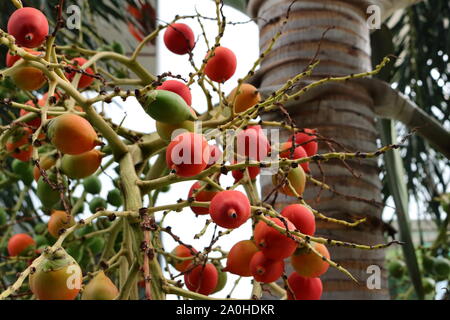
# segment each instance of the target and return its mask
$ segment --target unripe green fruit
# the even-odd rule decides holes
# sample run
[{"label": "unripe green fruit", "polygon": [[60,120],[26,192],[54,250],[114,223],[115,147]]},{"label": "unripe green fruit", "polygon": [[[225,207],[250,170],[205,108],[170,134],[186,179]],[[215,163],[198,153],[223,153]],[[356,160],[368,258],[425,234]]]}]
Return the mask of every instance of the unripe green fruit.
[{"label": "unripe green fruit", "polygon": [[97,254],[101,253],[104,247],[105,243],[104,239],[100,237],[96,237],[88,240],[87,245],[92,252],[93,254]]},{"label": "unripe green fruit", "polygon": [[96,230],[93,225],[89,225],[87,226],[83,227],[85,228],[78,229],[75,231],[75,235],[78,237],[83,237],[85,235],[93,232],[96,231]]},{"label": "unripe green fruit", "polygon": [[[174,138],[172,136],[175,131],[179,129],[181,133],[188,131],[189,132],[194,132],[195,128],[195,123],[192,121],[187,120],[177,124],[171,124],[158,121],[156,123],[156,127],[158,135],[164,140],[169,141],[170,141]],[[181,129],[182,129],[184,130],[182,132]]]},{"label": "unripe green fruit", "polygon": [[445,280],[449,277],[450,273],[450,261],[444,258],[440,257],[439,257],[434,260],[434,268],[433,270],[435,275],[437,276],[438,280]]},{"label": "unripe green fruit", "polygon": [[219,292],[224,289],[225,286],[227,282],[227,274],[228,273],[220,271],[222,270],[222,266],[220,265],[215,265],[218,272],[218,282],[216,287],[214,290],[213,294]]},{"label": "unripe green fruit", "polygon": [[92,199],[90,203],[89,204],[90,211],[93,213],[97,212],[100,209],[106,209],[107,207],[107,203],[103,198],[97,197],[93,199]]},{"label": "unripe green fruit", "polygon": [[69,246],[67,249],[68,254],[74,258],[77,262],[80,262],[82,260],[84,253],[84,247],[79,245],[80,244],[75,243],[75,244]]},{"label": "unripe green fruit", "polygon": [[422,263],[424,270],[428,273],[433,273],[434,266],[434,262],[435,258],[427,255],[424,255],[422,259]]},{"label": "unripe green fruit", "polygon": [[422,283],[424,290],[425,294],[429,294],[433,292],[434,292],[436,285],[435,281],[431,278],[424,278],[422,279]]},{"label": "unripe green fruit", "polygon": [[85,191],[91,194],[95,195],[100,193],[102,188],[102,185],[100,179],[96,176],[92,176],[85,179],[84,178],[83,184]]},{"label": "unripe green fruit", "polygon": [[140,101],[146,113],[156,120],[162,122],[172,124],[178,124],[184,121],[189,120],[193,121],[197,120],[197,117],[191,113],[189,107],[182,97],[175,93],[163,90],[155,90],[146,94]]},{"label": "unripe green fruit", "polygon": [[46,237],[42,235],[37,235],[36,237],[35,235],[36,246],[38,249],[44,247],[48,246],[49,244],[49,243]]},{"label": "unripe green fruit", "polygon": [[111,280],[110,278],[105,275],[103,271],[100,271],[85,287],[81,299],[84,300],[112,300],[119,294],[119,290]]},{"label": "unripe green fruit", "polygon": [[118,207],[122,206],[123,202],[123,199],[120,190],[116,189],[113,189],[108,193],[107,198],[108,203],[116,207]]},{"label": "unripe green fruit", "polygon": [[[41,202],[44,207],[49,209],[56,205],[60,200],[60,193],[58,190],[54,190],[51,186],[44,181],[43,177],[40,177],[38,182],[37,191],[37,195]],[[57,184],[57,180],[56,175],[50,175],[49,177],[49,181],[56,185]]]},{"label": "unripe green fruit", "polygon": [[404,262],[400,260],[394,260],[390,262],[388,266],[389,273],[392,277],[397,278],[401,278],[404,274],[406,270],[406,266]]},{"label": "unripe green fruit", "polygon": [[443,203],[442,206],[444,210],[447,214],[450,214],[450,203],[446,202],[448,203]]},{"label": "unripe green fruit", "polygon": [[30,186],[32,183],[34,179],[33,171],[33,167],[27,162],[23,162],[19,160],[15,159],[12,163],[12,170],[14,174],[16,174],[25,185]]},{"label": "unripe green fruit", "polygon": [[112,222],[107,218],[98,218],[95,224],[99,230],[106,229],[111,226]]},{"label": "unripe green fruit", "polygon": [[8,220],[8,216],[4,208],[0,208],[0,226],[2,226],[6,224]]},{"label": "unripe green fruit", "polygon": [[47,229],[47,225],[43,223],[38,223],[34,228],[35,233],[38,234],[43,234]]},{"label": "unripe green fruit", "polygon": [[119,43],[115,41],[114,41],[111,47],[113,51],[120,54],[124,54],[125,51],[124,50],[123,46]]},{"label": "unripe green fruit", "polygon": [[168,185],[169,186],[165,186],[160,189],[160,190],[162,193],[166,193],[170,191],[170,186]]}]

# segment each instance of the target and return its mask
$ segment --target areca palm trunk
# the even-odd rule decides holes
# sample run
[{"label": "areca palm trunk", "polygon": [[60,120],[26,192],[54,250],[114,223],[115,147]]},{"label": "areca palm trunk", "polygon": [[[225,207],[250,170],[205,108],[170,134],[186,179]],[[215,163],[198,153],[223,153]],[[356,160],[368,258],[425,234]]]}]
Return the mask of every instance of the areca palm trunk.
[{"label": "areca palm trunk", "polygon": [[[303,71],[311,61],[320,45],[317,58],[321,61],[311,77],[302,84],[326,77],[346,75],[372,70],[369,30],[366,13],[368,3],[364,1],[338,0],[298,0],[292,6],[289,21],[285,27],[283,34],[270,54],[265,59],[260,70],[262,90],[279,86]],[[378,206],[356,198],[370,199],[379,202],[381,198],[381,183],[379,177],[379,170],[376,159],[363,161],[346,161],[354,170],[353,174],[342,161],[332,161],[321,163],[324,176],[316,163],[311,166],[313,176],[325,182],[340,193],[354,197],[344,197],[335,193],[323,190],[309,183],[304,198],[310,205],[328,216],[342,219],[351,220],[357,217],[369,217],[368,221],[364,226],[353,229],[344,226],[318,221],[317,235],[329,238],[365,244],[375,244],[383,242],[381,215],[382,209]],[[342,145],[330,144],[339,151],[345,150],[367,152],[377,149],[377,132],[372,99],[369,94],[362,86],[350,81],[328,86],[326,91],[318,97],[291,107],[289,113],[299,128],[317,128],[322,135],[338,142]],[[365,251],[336,247],[329,247],[331,256],[334,261],[348,269],[361,282],[357,284],[336,269],[330,269],[322,278],[324,285],[323,299],[389,299],[388,294],[383,251]],[[260,30],[260,47],[262,53],[281,26],[278,22],[284,20],[292,0],[250,0],[249,9],[253,17],[257,17]],[[367,287],[366,280],[371,274],[366,271],[371,264],[381,267],[381,290],[372,290]],[[296,201],[296,199],[279,195],[275,207],[280,210],[285,206]],[[267,194],[274,188],[270,177],[263,177],[261,182],[263,195]],[[329,143],[319,142],[320,153],[330,152]],[[267,119],[285,120],[280,112],[266,115]],[[289,137],[286,132],[284,138]]]}]

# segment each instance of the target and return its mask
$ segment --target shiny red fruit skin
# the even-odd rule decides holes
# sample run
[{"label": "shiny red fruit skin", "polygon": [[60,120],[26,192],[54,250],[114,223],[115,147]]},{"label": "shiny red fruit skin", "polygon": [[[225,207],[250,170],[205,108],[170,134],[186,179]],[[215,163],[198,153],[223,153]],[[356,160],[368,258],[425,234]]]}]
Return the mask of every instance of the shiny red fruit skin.
[{"label": "shiny red fruit skin", "polygon": [[[255,226],[254,236],[255,242],[259,248],[264,254],[267,258],[275,260],[281,260],[286,258],[292,255],[295,251],[297,247],[297,242],[272,227],[268,225],[263,221],[261,221]],[[273,222],[284,229],[286,229],[285,224],[278,218],[268,218]],[[285,219],[289,230],[294,232],[295,227],[289,220]]]},{"label": "shiny red fruit skin", "polygon": [[289,286],[294,296],[288,291],[288,300],[320,300],[322,295],[323,289],[322,281],[318,278],[308,278],[302,277],[295,272],[293,272],[288,279]]},{"label": "shiny red fruit skin", "polygon": [[185,284],[189,290],[198,293],[205,295],[209,295],[213,293],[217,285],[218,281],[218,272],[215,266],[210,263],[205,264],[207,265],[199,265],[184,275]]},{"label": "shiny red fruit skin", "polygon": [[252,275],[256,281],[264,283],[270,283],[274,282],[279,279],[282,275],[284,270],[284,260],[273,260],[268,258],[261,252],[256,252],[253,256],[250,262],[250,268]]},{"label": "shiny red fruit skin", "polygon": [[250,203],[246,195],[239,191],[231,190],[219,192],[212,200],[210,206],[210,214],[214,223],[224,228],[233,229],[240,227],[243,224],[250,218],[251,212],[251,208]]},{"label": "shiny red fruit skin", "polygon": [[236,56],[233,51],[227,48],[221,46],[216,48],[214,52],[214,56],[210,58],[210,52],[206,55],[206,59],[208,59],[205,69],[205,73],[211,80],[216,82],[223,83],[230,79],[234,74],[236,70],[237,66],[237,60]]},{"label": "shiny red fruit skin", "polygon": [[27,234],[16,234],[9,239],[7,247],[9,255],[12,256],[17,256],[19,255],[28,248],[36,244],[33,238]]},{"label": "shiny red fruit skin", "polygon": [[302,205],[298,204],[293,204],[286,207],[281,211],[281,215],[286,218],[293,223],[297,230],[306,235],[313,236],[315,232],[316,228],[315,217],[313,213],[306,207]]},{"label": "shiny red fruit skin", "polygon": [[[10,139],[6,144],[6,148],[8,152],[11,152],[11,156],[16,159],[26,162],[30,161],[32,156],[33,148],[30,144],[30,138],[32,135],[31,129],[27,128],[21,128],[16,137]],[[23,149],[22,147],[26,145],[29,145]]]},{"label": "shiny red fruit skin", "polygon": [[193,105],[192,104],[192,96],[190,88],[187,86],[182,82],[175,80],[166,80],[162,85],[157,87],[156,89],[159,90],[164,90],[173,92],[177,94],[182,97],[189,106]]},{"label": "shiny red fruit skin", "polygon": [[164,42],[167,48],[172,52],[176,54],[183,55],[189,53],[194,48],[195,44],[195,36],[192,30],[188,25],[181,23],[175,23],[170,25],[167,29],[164,34]]},{"label": "shiny red fruit skin", "polygon": [[[295,138],[296,145],[298,145],[302,146],[305,150],[308,156],[313,156],[317,154],[318,152],[318,142],[313,140],[317,139],[317,135],[313,135],[318,131],[311,129],[304,129],[305,133],[302,132],[295,134],[294,138]],[[292,138],[289,139],[292,141]]]},{"label": "shiny red fruit skin", "polygon": [[40,11],[31,7],[23,7],[25,8],[17,9],[10,17],[8,23],[8,33],[15,37],[16,43],[20,46],[28,48],[35,48],[40,46],[45,40],[49,32],[49,25],[46,16]]},{"label": "shiny red fruit skin", "polygon": [[[78,84],[78,89],[83,89],[88,87],[93,83],[95,79],[92,77],[82,74]],[[71,64],[73,68],[76,68],[81,69],[81,67],[88,61],[84,58],[80,57],[72,60]],[[70,71],[72,72],[66,73],[66,77],[67,77],[69,81],[72,81],[78,73],[74,71]],[[93,69],[89,67],[85,70],[84,71],[89,74],[94,75],[94,73]]]},{"label": "shiny red fruit skin", "polygon": [[169,169],[175,170],[177,175],[183,177],[192,177],[202,172],[207,166],[209,159],[209,145],[203,135],[188,132],[178,135],[169,145],[166,151],[166,162]]},{"label": "shiny red fruit skin", "polygon": [[[198,190],[202,187],[202,183],[201,182],[197,182],[192,185],[189,192],[188,197],[189,198],[194,198],[194,202],[195,201],[200,202],[208,202],[212,200],[218,193],[218,191],[214,191],[208,190],[208,187],[205,187],[201,192],[197,192],[195,196],[196,197],[193,197],[194,191],[194,190]],[[191,206],[191,209],[195,214],[200,215],[205,215],[209,214],[209,208],[205,207],[199,207]]]},{"label": "shiny red fruit skin", "polygon": [[[293,144],[292,141],[288,141],[282,145],[280,154],[280,158],[283,158],[292,160],[296,160],[309,157],[308,156],[308,155],[304,148],[302,146],[298,146],[294,149],[293,153],[291,149]],[[309,164],[308,162],[300,164],[306,173],[310,173],[310,169]]]},{"label": "shiny red fruit skin", "polygon": [[237,151],[238,155],[244,157],[248,157],[250,160],[263,161],[271,150],[270,144],[267,138],[262,130],[260,126],[252,126],[244,130],[239,133],[236,140],[237,146]]}]

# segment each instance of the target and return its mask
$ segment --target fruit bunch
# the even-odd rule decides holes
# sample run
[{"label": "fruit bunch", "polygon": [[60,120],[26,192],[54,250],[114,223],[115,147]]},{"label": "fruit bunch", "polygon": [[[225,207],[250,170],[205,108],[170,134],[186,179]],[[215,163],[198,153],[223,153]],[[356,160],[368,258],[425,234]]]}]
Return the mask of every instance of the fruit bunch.
[{"label": "fruit bunch", "polygon": [[[433,243],[429,244],[425,244],[415,250],[415,254],[418,258],[419,266],[419,277],[414,279],[409,271],[407,263],[402,254],[399,250],[390,250],[388,253],[387,264],[390,295],[395,299],[403,300],[414,299],[418,299],[413,289],[413,285],[418,285],[410,280],[419,280],[422,286],[422,290],[425,299],[430,300],[435,299],[436,295],[441,293],[441,289],[445,290],[445,284],[450,278],[450,258],[448,254],[448,244],[445,235],[447,228],[447,224],[445,223],[437,229],[437,236]],[[442,209],[447,215],[450,214],[450,194],[448,193],[435,198],[434,200],[440,203]]]},{"label": "fruit bunch", "polygon": [[[315,162],[333,159],[363,158],[360,153],[332,153],[317,155],[322,136],[316,130],[297,127],[285,112],[286,122],[270,122],[262,120],[262,114],[278,110],[280,105],[297,97],[301,93],[289,93],[293,83],[301,78],[292,79],[267,98],[249,82],[262,58],[271,51],[271,45],[248,73],[237,80],[235,88],[229,92],[222,91],[224,82],[231,83],[237,71],[238,58],[231,49],[220,44],[227,24],[219,23],[219,34],[205,52],[199,52],[195,42],[200,38],[180,16],[148,35],[138,34],[139,44],[131,56],[104,46],[100,54],[80,47],[54,45],[59,28],[50,34],[46,15],[35,8],[20,7],[10,17],[7,33],[0,33],[1,42],[9,51],[6,68],[0,74],[11,79],[28,101],[7,100],[5,108],[19,110],[15,119],[2,128],[0,140],[1,186],[18,184],[24,194],[33,192],[40,206],[30,216],[21,211],[21,198],[14,207],[0,209],[0,228],[4,229],[0,249],[9,260],[0,269],[7,268],[10,275],[20,272],[18,279],[4,277],[8,288],[0,294],[0,300],[17,293],[42,300],[60,300],[165,299],[168,294],[202,300],[225,289],[229,275],[253,278],[254,299],[260,299],[263,291],[273,291],[282,298],[297,300],[318,300],[322,294],[321,276],[332,266],[351,276],[345,268],[333,262],[327,247],[338,246],[366,249],[380,249],[390,245],[368,246],[322,238],[316,235],[316,218],[354,228],[365,220],[349,222],[328,217],[310,207],[302,197],[310,181],[321,184],[312,177]],[[169,54],[183,55],[194,70],[186,78],[169,72],[155,77],[136,60],[145,44],[154,42],[157,36],[162,36]],[[100,102],[107,109],[114,98],[136,99],[149,117],[142,120],[156,125],[156,132],[145,134],[115,123],[94,107]],[[180,226],[190,230],[205,221],[205,227],[193,238],[202,238],[214,227],[212,241],[202,250],[194,247],[173,232],[177,228],[165,224],[166,217],[190,208],[195,215],[193,225]],[[258,192],[255,181],[263,174],[272,176],[273,188],[269,195],[282,195],[293,203],[279,210]],[[192,186],[182,198],[170,204],[158,204],[160,194],[172,190],[171,186],[188,181]],[[234,244],[229,251],[221,249],[222,238],[247,226],[251,231],[245,239]],[[197,85],[205,93],[208,109],[204,114],[190,92]],[[128,70],[119,77],[105,71],[100,64],[111,61]],[[275,141],[267,128],[280,130],[287,139],[283,142]],[[364,158],[373,158],[392,147],[364,154]],[[178,244],[173,250],[167,250],[166,235]],[[234,182],[230,185],[223,178],[231,172]],[[123,85],[134,86],[134,90],[122,89]],[[295,270],[287,276],[288,264]],[[166,262],[174,267],[163,269]],[[311,64],[307,76],[314,70]],[[173,192],[174,199],[181,196]],[[202,58],[199,66],[196,57]]]}]

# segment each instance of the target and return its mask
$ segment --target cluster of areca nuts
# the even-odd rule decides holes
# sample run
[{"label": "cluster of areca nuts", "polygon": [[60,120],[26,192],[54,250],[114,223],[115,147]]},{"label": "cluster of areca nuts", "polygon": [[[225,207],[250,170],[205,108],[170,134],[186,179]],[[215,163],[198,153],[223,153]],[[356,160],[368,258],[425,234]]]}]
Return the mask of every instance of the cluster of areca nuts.
[{"label": "cluster of areca nuts", "polygon": [[[174,267],[185,275],[185,284],[189,290],[205,295],[211,295],[224,285],[220,280],[220,273],[227,272],[244,277],[252,277],[259,283],[271,283],[280,279],[284,272],[284,260],[290,257],[294,271],[287,279],[289,286],[287,299],[320,299],[322,292],[322,281],[318,278],[328,270],[329,253],[324,245],[314,244],[314,248],[321,256],[309,250],[299,239],[289,233],[296,231],[313,237],[315,231],[315,218],[309,207],[297,204],[285,207],[278,218],[268,218],[273,224],[286,230],[285,234],[263,221],[256,222],[252,239],[237,242],[228,253],[226,268],[222,268],[206,261],[200,264],[193,263],[197,252],[194,248],[179,244],[171,254],[179,259],[173,262]],[[223,153],[218,145],[210,145],[203,134],[195,132],[195,122],[199,116],[192,106],[191,91],[187,85],[177,80],[166,80],[160,86],[138,98],[143,108],[156,122],[157,131],[160,137],[168,142],[166,153],[166,166],[177,176],[187,178],[196,176],[222,160]],[[90,123],[76,112],[84,110],[76,106],[73,111],[53,118],[49,121],[40,137],[41,145],[50,142],[51,155],[42,156],[34,169],[34,177],[37,182],[37,194],[44,208],[53,209],[61,200],[61,190],[57,186],[65,183],[59,172],[71,179],[85,179],[95,174],[100,167],[104,154],[95,148],[102,145],[96,131]],[[219,226],[228,229],[237,229],[252,217],[251,203],[245,194],[236,190],[219,190],[205,182],[198,181],[193,184],[188,195],[189,202],[206,202],[208,206],[190,206],[196,215],[210,215],[212,221]],[[232,164],[248,161],[260,162],[269,154],[277,151],[280,158],[295,160],[316,155],[318,150],[317,138],[315,130],[305,129],[276,148],[270,144],[261,127],[257,125],[247,127],[238,134],[236,139],[242,153],[238,153]],[[67,277],[75,272],[81,275],[81,271],[76,261],[61,248],[57,253],[47,258],[30,275],[30,287],[37,299],[76,299],[81,286],[67,287]],[[49,30],[47,19],[39,10],[27,7],[16,10],[10,18],[7,32],[14,37],[17,44],[33,55],[45,54],[38,49],[47,38]],[[230,79],[236,71],[237,61],[235,54],[228,48],[218,46],[206,55],[204,73],[211,81],[223,83]],[[7,56],[7,66],[15,69],[10,75],[19,88],[30,91],[41,89],[47,81],[44,74],[40,69],[24,64],[20,57],[11,52]],[[9,139],[6,148],[12,157],[23,162],[30,162],[35,146],[30,144],[30,138],[41,125],[41,119],[36,118],[17,129]],[[190,54],[195,46],[194,32],[186,24],[175,23],[167,27],[164,36],[164,43],[169,50],[176,54]],[[304,163],[288,171],[288,175],[274,174],[273,182],[278,191],[289,196],[301,197],[304,193],[309,164]],[[109,277],[102,270],[84,287],[82,299],[114,299],[119,291]],[[237,114],[244,112],[258,104],[262,100],[258,90],[250,84],[244,83],[230,93],[227,100]],[[87,89],[95,80],[94,71],[90,68],[79,69],[88,61],[81,56],[69,62],[65,75],[68,81],[78,80],[78,90]],[[68,228],[75,224],[74,218],[62,210],[53,210],[48,225],[48,232],[57,239]],[[11,256],[24,254],[36,246],[35,240],[26,234],[17,234],[9,239],[8,250]],[[260,173],[261,166],[251,166],[244,170],[231,171],[236,183],[247,178],[254,181]],[[32,100],[26,103],[31,106],[41,107],[50,102],[57,103],[61,96],[56,93],[53,97],[44,96],[36,105]],[[27,115],[27,111],[21,110],[21,116]],[[55,157],[55,150],[62,158]],[[183,129],[183,133],[177,134],[179,129]]]}]

